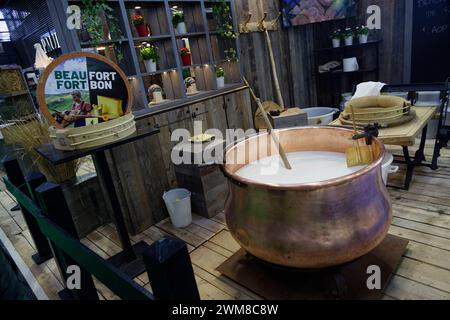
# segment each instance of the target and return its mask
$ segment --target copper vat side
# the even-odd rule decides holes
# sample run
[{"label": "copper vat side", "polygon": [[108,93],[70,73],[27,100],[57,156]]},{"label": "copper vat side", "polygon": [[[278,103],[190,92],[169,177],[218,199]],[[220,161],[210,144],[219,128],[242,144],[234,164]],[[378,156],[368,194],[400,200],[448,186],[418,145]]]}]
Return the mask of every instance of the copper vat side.
[{"label": "copper vat side", "polygon": [[[276,153],[270,137],[266,133],[248,138],[227,150],[223,170],[229,181],[229,194],[225,207],[226,222],[233,237],[246,251],[263,260],[278,265],[297,268],[325,268],[349,262],[371,251],[383,240],[388,231],[392,216],[390,199],[386,188],[382,180],[381,169],[384,147],[379,140],[375,139],[372,148],[375,161],[365,168],[352,174],[336,179],[315,183],[281,186],[254,182],[238,176],[234,173],[247,163]],[[352,145],[351,137],[354,132],[343,128],[321,127],[302,127],[280,131],[280,140],[287,152],[306,151],[326,151],[343,152]],[[239,152],[240,159],[235,155]]]}]

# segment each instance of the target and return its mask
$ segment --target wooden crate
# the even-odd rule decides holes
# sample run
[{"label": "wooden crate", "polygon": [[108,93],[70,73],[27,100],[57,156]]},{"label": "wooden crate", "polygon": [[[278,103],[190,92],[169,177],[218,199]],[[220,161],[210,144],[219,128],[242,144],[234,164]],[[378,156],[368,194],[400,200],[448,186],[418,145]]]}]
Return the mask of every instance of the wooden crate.
[{"label": "wooden crate", "polygon": [[289,108],[278,116],[273,116],[269,115],[269,119],[274,129],[281,129],[302,126],[308,126],[308,120],[307,113],[303,110],[299,108]]},{"label": "wooden crate", "polygon": [[22,71],[20,67],[8,67],[2,66],[4,67],[0,67],[0,94],[4,95],[18,93],[16,92],[28,91],[28,88],[22,75]]},{"label": "wooden crate", "polygon": [[4,121],[20,119],[34,113],[35,109],[33,101],[24,77],[23,78],[21,66],[0,66],[0,118]]},{"label": "wooden crate", "polygon": [[182,164],[174,167],[179,187],[188,189],[192,193],[191,197],[192,211],[205,217],[210,218],[223,211],[225,202],[228,192],[227,181],[220,169],[220,165],[217,164],[209,165]]},{"label": "wooden crate", "polygon": [[107,208],[106,201],[100,187],[96,173],[90,173],[80,177],[76,177],[61,184],[62,189],[73,219],[77,232],[80,237],[84,237],[100,226],[107,222],[111,221],[110,214]]}]

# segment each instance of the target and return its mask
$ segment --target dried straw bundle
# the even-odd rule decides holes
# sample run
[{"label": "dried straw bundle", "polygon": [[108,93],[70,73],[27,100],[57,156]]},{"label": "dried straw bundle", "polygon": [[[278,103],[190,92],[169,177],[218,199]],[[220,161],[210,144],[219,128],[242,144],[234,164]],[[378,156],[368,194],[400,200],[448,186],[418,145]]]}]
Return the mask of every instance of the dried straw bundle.
[{"label": "dried straw bundle", "polygon": [[0,77],[0,93],[5,94],[14,92],[19,91],[28,90],[25,86],[25,84],[22,77],[20,68],[13,68],[9,70],[1,70]]},{"label": "dried straw bundle", "polygon": [[36,152],[35,147],[47,143],[51,143],[48,130],[49,125],[38,115],[34,114],[25,118],[1,123],[6,126],[1,130],[6,143],[20,146],[27,155],[33,160],[33,164],[36,164],[39,170],[46,176],[47,180],[58,183],[61,183],[72,178],[74,178],[81,162],[78,160],[72,161],[64,164],[54,165],[42,157]]}]

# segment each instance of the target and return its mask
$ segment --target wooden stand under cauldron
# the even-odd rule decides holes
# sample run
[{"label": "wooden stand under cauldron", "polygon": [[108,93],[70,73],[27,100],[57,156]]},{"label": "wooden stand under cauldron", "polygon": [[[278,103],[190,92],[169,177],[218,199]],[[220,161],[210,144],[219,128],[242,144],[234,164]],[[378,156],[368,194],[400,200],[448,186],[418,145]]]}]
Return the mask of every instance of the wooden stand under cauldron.
[{"label": "wooden stand under cauldron", "polygon": [[[372,251],[354,261],[338,266],[322,269],[298,269],[281,267],[258,259],[241,249],[219,266],[217,270],[227,277],[250,290],[265,299],[272,300],[372,300],[381,299],[394,271],[400,262],[408,244],[408,240],[389,234],[382,243]],[[369,289],[367,283],[372,283],[369,277],[375,273],[369,266],[380,266],[380,288]]]}]

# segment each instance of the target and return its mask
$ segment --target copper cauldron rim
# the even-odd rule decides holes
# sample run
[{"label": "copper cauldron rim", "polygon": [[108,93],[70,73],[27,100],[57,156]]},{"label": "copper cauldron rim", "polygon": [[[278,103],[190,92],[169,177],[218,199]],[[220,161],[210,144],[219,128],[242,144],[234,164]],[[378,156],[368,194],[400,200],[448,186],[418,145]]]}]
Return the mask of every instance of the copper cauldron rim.
[{"label": "copper cauldron rim", "polygon": [[[222,166],[222,170],[225,176],[232,181],[242,185],[247,185],[266,189],[292,191],[300,190],[301,191],[313,190],[326,187],[331,187],[351,182],[354,179],[364,175],[381,165],[385,152],[384,144],[378,139],[374,138],[373,143],[378,143],[381,151],[379,157],[368,166],[351,174],[333,179],[316,182],[297,184],[282,184],[284,185],[257,182],[253,180],[247,179],[229,171],[227,168],[226,160],[226,156],[224,156],[224,162]],[[281,133],[287,131],[299,130],[318,129],[348,131],[353,132],[353,129],[335,126],[306,126],[302,127],[296,127],[278,130],[277,131]],[[250,139],[254,139],[259,136],[269,135],[267,131],[265,132],[252,135],[244,138],[240,140],[235,144],[225,149],[225,155],[240,144]]]}]

